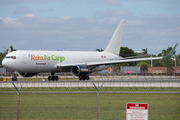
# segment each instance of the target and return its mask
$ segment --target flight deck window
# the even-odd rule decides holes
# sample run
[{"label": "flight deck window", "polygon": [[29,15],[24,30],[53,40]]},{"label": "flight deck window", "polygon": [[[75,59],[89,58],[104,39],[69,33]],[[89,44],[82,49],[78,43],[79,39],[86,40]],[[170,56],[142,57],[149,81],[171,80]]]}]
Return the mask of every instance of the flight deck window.
[{"label": "flight deck window", "polygon": [[6,56],[5,59],[16,59],[16,56]]},{"label": "flight deck window", "polygon": [[16,57],[15,56],[11,56],[12,59],[16,59]]},{"label": "flight deck window", "polygon": [[4,57],[7,59],[8,59],[12,58],[9,56]]}]

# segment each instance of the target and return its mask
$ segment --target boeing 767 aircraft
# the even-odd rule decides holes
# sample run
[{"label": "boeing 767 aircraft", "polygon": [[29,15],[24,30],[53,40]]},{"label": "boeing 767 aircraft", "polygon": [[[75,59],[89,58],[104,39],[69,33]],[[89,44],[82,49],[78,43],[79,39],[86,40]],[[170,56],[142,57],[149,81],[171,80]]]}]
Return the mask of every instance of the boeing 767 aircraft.
[{"label": "boeing 767 aircraft", "polygon": [[[106,48],[103,52],[98,52],[74,51],[16,51],[8,53],[2,62],[3,67],[11,71],[16,71],[21,75],[24,77],[31,77],[36,74],[39,73],[46,72],[50,72],[52,76],[48,76],[48,81],[54,80],[58,80],[58,76],[53,75],[57,72],[71,72],[74,76],[79,76],[79,80],[89,80],[89,75],[90,73],[100,71],[120,63],[136,61],[155,60],[170,57],[174,52],[177,45],[177,43],[174,47],[170,53],[165,57],[140,58],[132,59],[126,59],[120,56],[119,55],[122,38],[125,24],[125,20],[122,20],[119,24]],[[14,81],[18,80],[17,79],[15,75],[12,79]]]}]

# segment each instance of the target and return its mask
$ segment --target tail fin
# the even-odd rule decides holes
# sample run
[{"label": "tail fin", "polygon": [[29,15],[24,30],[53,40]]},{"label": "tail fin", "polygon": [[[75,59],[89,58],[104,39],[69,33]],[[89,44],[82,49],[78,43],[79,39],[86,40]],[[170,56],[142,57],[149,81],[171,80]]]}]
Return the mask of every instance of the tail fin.
[{"label": "tail fin", "polygon": [[119,55],[121,43],[123,35],[125,23],[125,20],[121,20],[121,21],[115,31],[108,45],[104,51],[105,52],[107,52]]},{"label": "tail fin", "polygon": [[11,48],[9,48],[8,51],[9,54],[11,52]]}]

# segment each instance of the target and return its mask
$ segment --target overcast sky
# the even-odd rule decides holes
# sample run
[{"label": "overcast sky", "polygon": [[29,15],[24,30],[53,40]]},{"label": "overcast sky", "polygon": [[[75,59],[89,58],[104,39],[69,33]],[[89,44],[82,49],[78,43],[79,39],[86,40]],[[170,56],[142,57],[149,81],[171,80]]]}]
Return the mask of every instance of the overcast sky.
[{"label": "overcast sky", "polygon": [[122,44],[123,47],[128,47],[136,51],[140,51],[143,49],[148,48],[148,53],[155,54],[161,53],[162,49],[166,49],[169,47],[174,46],[177,42],[179,44],[176,50],[178,55],[180,51],[180,0],[0,0],[0,52],[3,52],[11,45],[18,50],[54,50],[77,51],[94,51],[98,48],[101,49],[105,49],[120,20],[126,20]]}]

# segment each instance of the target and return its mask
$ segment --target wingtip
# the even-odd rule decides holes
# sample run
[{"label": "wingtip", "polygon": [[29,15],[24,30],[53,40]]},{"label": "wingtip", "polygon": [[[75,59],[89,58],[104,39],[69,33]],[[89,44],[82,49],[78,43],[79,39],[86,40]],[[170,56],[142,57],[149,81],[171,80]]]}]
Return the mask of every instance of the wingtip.
[{"label": "wingtip", "polygon": [[174,47],[172,49],[167,56],[163,57],[164,58],[168,58],[172,56],[178,44],[177,42]]}]

